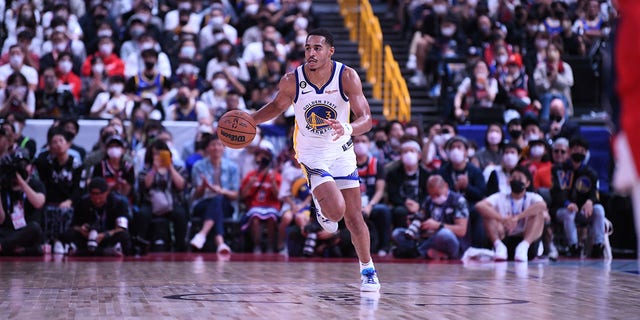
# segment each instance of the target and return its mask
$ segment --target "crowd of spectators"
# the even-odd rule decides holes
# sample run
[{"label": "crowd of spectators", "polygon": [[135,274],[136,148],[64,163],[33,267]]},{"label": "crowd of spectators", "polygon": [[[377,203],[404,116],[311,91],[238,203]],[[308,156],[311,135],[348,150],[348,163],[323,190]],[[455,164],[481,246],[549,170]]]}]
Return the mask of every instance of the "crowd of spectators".
[{"label": "crowd of spectators", "polygon": [[[303,63],[306,32],[317,22],[309,1],[222,1],[188,0],[166,1],[22,1],[7,2],[0,76],[0,154],[2,202],[0,208],[0,255],[41,254],[50,247],[53,254],[144,254],[150,249],[181,251],[190,250],[277,252],[294,256],[354,256],[354,250],[343,222],[336,234],[325,231],[317,224],[304,174],[292,151],[293,113],[288,112],[261,128],[252,144],[240,150],[225,148],[215,132],[216,121],[226,110],[253,110],[270,100],[282,75]],[[589,144],[579,136],[579,127],[571,121],[570,68],[560,59],[572,29],[584,30],[576,41],[589,47],[606,35],[608,21],[592,1],[516,3],[509,1],[484,2],[435,0],[410,2],[408,23],[417,31],[412,44],[417,70],[411,81],[420,86],[446,84],[441,72],[443,57],[463,56],[471,71],[448,96],[452,120],[465,120],[472,108],[494,107],[501,98],[517,113],[504,122],[487,125],[484,145],[478,146],[459,135],[456,121],[437,121],[425,127],[416,122],[380,121],[369,134],[353,137],[361,185],[362,211],[371,232],[372,254],[439,259],[459,258],[469,246],[495,249],[496,258],[526,261],[538,255],[536,243],[542,239],[544,254],[557,258],[556,243],[569,255],[583,255],[585,241],[577,235],[575,223],[593,227],[591,255],[602,256],[604,211],[597,194],[597,176],[589,166]],[[89,151],[73,143],[80,130],[78,118],[109,119]],[[54,118],[44,146],[38,146],[22,133],[28,118]],[[162,123],[166,120],[195,122],[198,127],[192,141],[181,141],[178,149],[170,131]],[[476,48],[480,55],[468,55]]]}]

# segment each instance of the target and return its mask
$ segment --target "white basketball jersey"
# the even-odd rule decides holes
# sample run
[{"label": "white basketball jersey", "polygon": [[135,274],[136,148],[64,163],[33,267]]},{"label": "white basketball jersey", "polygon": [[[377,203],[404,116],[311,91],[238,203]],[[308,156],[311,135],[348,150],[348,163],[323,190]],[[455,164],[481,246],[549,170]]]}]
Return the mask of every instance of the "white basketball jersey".
[{"label": "white basketball jersey", "polygon": [[337,140],[333,142],[332,129],[323,119],[336,119],[342,123],[349,122],[350,114],[350,104],[342,89],[341,77],[345,67],[342,63],[333,61],[333,72],[331,77],[325,85],[319,88],[307,80],[303,66],[296,67],[296,94],[294,100],[295,122],[294,145],[297,152],[317,152],[321,150],[329,150],[344,151],[350,147],[350,136],[342,136]]}]

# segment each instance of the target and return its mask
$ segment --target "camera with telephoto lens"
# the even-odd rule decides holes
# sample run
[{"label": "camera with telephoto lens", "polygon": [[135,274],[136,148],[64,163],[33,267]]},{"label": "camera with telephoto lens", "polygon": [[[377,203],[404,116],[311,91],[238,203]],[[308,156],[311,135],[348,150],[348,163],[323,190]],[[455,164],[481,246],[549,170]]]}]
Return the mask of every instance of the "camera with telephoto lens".
[{"label": "camera with telephoto lens", "polygon": [[406,230],[405,229],[404,235],[407,239],[411,239],[415,240],[420,238],[421,229],[422,221],[424,221],[425,216],[421,213],[417,213],[412,220],[412,221]]},{"label": "camera with telephoto lens", "polygon": [[20,174],[23,179],[27,179],[28,175],[27,168],[28,163],[29,165],[28,154],[26,156],[22,150],[18,150],[12,154],[8,154],[0,158],[0,187],[3,189],[10,189],[16,182],[16,173]]}]

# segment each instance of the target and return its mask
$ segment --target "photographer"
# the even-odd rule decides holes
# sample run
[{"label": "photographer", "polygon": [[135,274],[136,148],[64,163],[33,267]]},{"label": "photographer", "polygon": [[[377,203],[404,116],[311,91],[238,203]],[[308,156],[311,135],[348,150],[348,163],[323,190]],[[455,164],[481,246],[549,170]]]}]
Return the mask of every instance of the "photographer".
[{"label": "photographer", "polygon": [[120,256],[129,249],[128,216],[127,203],[121,198],[110,192],[106,181],[100,177],[94,177],[88,187],[88,193],[79,202],[76,206],[71,226],[61,237],[61,241],[65,243],[72,243],[69,254],[87,255]]},{"label": "photographer", "polygon": [[[431,175],[427,181],[427,190],[429,195],[411,220],[408,228],[398,228],[393,231],[392,237],[397,246],[393,253],[395,257],[412,257],[419,256],[432,259],[452,259],[459,258],[468,245],[466,240],[467,224],[469,213],[466,200],[461,194],[450,191],[447,182],[439,175]],[[418,207],[409,209],[417,211]]]},{"label": "photographer", "polygon": [[0,161],[0,255],[43,255],[41,247],[43,239],[43,232],[38,222],[41,218],[40,210],[45,204],[45,189],[42,183],[30,175],[29,154],[26,149],[20,148],[14,153],[3,156]]}]

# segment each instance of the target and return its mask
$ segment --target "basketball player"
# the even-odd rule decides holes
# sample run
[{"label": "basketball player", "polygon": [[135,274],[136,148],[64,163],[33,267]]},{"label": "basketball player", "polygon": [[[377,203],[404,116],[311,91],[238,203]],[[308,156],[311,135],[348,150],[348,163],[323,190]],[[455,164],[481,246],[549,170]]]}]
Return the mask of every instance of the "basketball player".
[{"label": "basketball player", "polygon": [[[305,45],[305,63],[291,72],[284,75],[280,81],[278,91],[274,99],[252,115],[257,124],[262,123],[279,115],[293,105],[295,112],[294,146],[297,160],[301,163],[311,189],[316,209],[317,219],[324,229],[330,232],[337,232],[337,222],[344,217],[346,225],[352,236],[352,242],[360,261],[361,291],[378,291],[380,286],[370,254],[370,241],[368,229],[363,219],[358,174],[351,136],[361,135],[369,131],[372,126],[371,115],[368,102],[362,91],[362,84],[355,70],[331,59],[335,49],[332,33],[324,29],[317,29],[308,33]],[[350,113],[354,116],[350,122]]]},{"label": "basketball player", "polygon": [[638,105],[640,101],[640,70],[636,62],[640,60],[640,39],[636,36],[640,26],[640,2],[633,0],[618,0],[613,3],[620,15],[616,38],[614,62],[616,66],[616,74],[617,90],[620,100],[620,130],[614,142],[616,161],[616,170],[614,174],[613,185],[618,191],[630,191],[634,213],[635,226],[637,237],[638,267],[640,271],[640,178],[638,174],[638,168],[640,164],[640,127],[638,123],[640,119],[640,109]]}]

